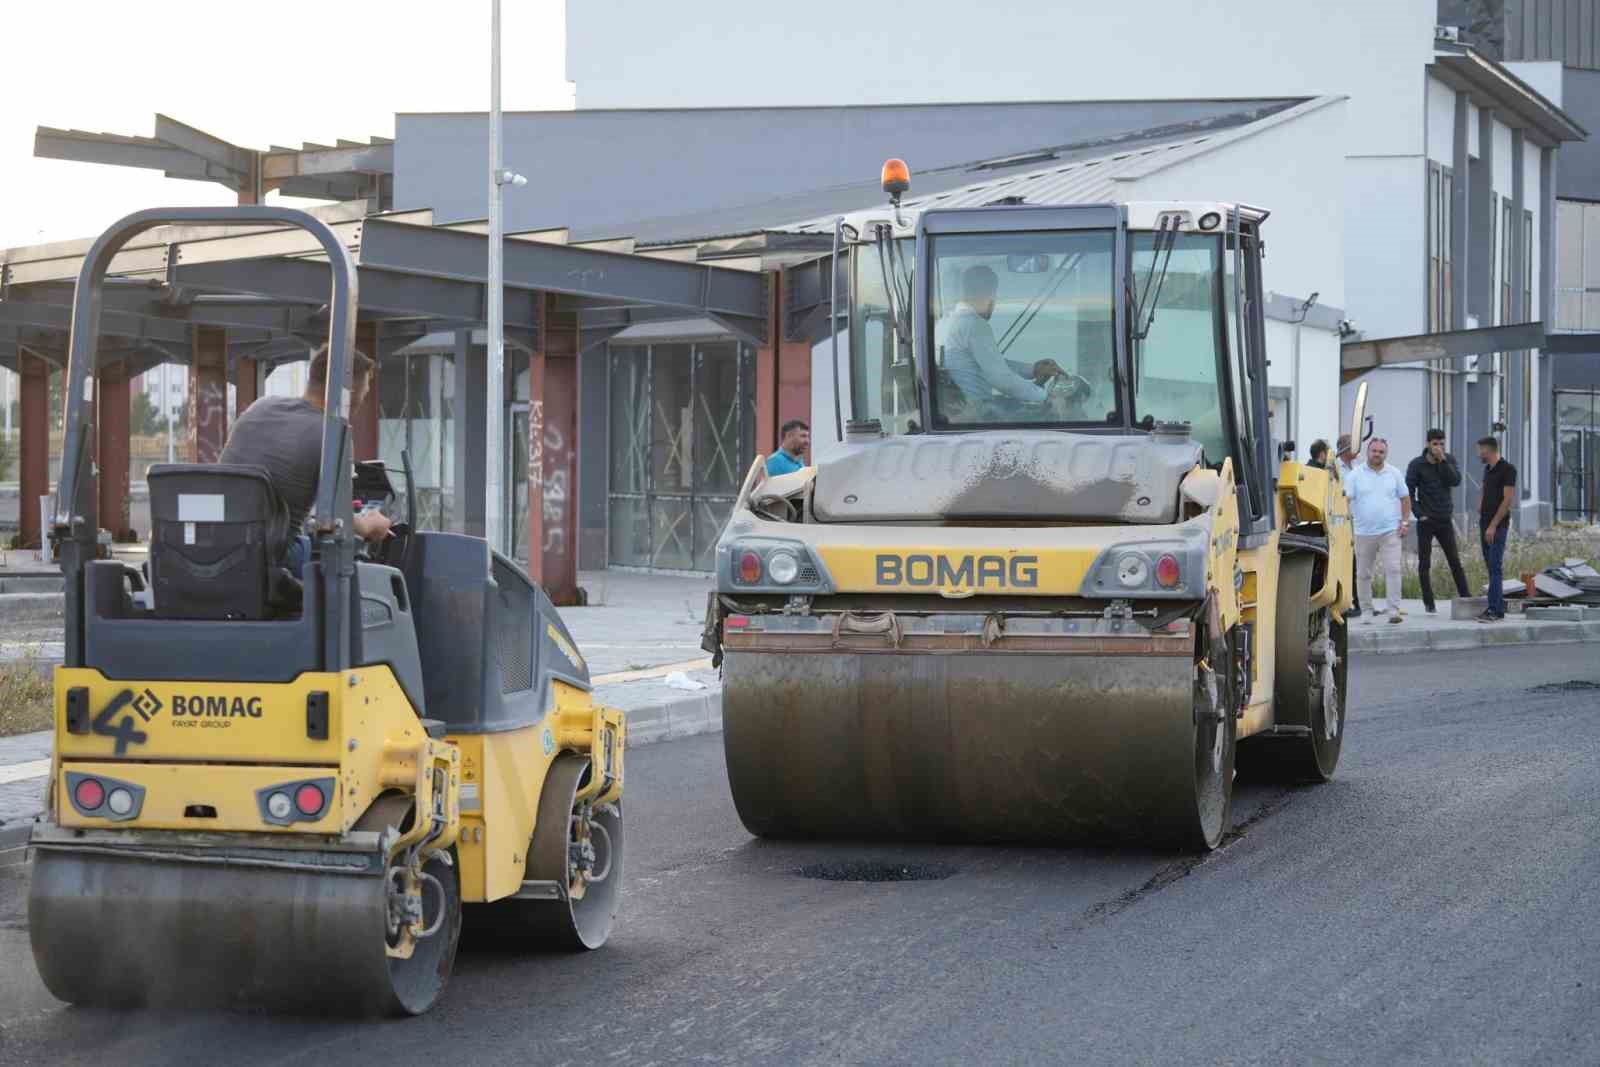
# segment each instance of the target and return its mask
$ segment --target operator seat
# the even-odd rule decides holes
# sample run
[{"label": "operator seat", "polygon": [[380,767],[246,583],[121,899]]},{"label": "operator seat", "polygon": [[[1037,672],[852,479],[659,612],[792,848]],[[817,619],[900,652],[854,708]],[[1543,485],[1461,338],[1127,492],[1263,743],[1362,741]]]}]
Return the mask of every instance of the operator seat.
[{"label": "operator seat", "polygon": [[149,576],[157,619],[259,620],[268,618],[289,533],[288,509],[274,488],[265,469],[256,466],[213,464],[164,464],[151,467],[148,473],[152,527]]}]

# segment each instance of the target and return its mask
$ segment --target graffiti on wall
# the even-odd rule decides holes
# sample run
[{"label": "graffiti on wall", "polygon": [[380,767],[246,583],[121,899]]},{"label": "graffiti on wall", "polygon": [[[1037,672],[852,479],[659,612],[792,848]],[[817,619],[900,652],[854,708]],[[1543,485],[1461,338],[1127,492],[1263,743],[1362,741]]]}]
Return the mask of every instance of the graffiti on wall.
[{"label": "graffiti on wall", "polygon": [[543,453],[551,469],[544,475],[542,513],[544,524],[543,552],[560,557],[566,554],[565,525],[568,502],[569,473],[568,468],[569,456],[564,436],[558,427],[552,425],[543,429]]}]

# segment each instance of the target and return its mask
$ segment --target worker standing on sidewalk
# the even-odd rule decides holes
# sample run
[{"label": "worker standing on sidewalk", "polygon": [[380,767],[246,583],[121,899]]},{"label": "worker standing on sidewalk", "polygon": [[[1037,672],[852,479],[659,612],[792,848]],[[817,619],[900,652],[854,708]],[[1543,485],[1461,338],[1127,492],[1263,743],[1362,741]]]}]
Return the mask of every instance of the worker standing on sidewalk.
[{"label": "worker standing on sidewalk", "polygon": [[1468,597],[1469,590],[1460,559],[1453,523],[1452,490],[1462,483],[1459,467],[1454,457],[1445,451],[1445,431],[1436,428],[1428,430],[1425,450],[1408,464],[1406,482],[1416,518],[1420,585],[1426,613],[1436,614],[1436,605],[1431,583],[1432,544],[1436,540],[1445,557],[1459,597]]},{"label": "worker standing on sidewalk", "polygon": [[1404,620],[1400,607],[1402,539],[1409,530],[1411,503],[1403,475],[1386,462],[1388,447],[1386,439],[1375,437],[1368,443],[1366,463],[1353,468],[1349,473],[1345,491],[1350,500],[1356,536],[1357,584],[1361,600],[1367,604],[1374,619],[1380,614],[1372,597],[1373,566],[1381,564],[1384,570],[1390,622],[1398,624]]},{"label": "worker standing on sidewalk", "polygon": [[1488,573],[1487,608],[1478,618],[1479,622],[1491,623],[1503,620],[1506,609],[1502,587],[1504,558],[1507,542],[1511,508],[1514,502],[1517,482],[1517,469],[1501,456],[1498,441],[1494,436],[1485,436],[1478,441],[1478,451],[1484,467],[1480,505],[1480,541]]}]

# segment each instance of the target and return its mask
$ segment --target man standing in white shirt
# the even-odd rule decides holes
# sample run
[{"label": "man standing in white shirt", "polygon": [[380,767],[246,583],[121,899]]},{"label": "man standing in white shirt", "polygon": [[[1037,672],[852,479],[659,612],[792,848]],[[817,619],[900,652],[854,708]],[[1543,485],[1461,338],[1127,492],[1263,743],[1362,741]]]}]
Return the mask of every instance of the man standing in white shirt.
[{"label": "man standing in white shirt", "polygon": [[1366,463],[1352,468],[1345,480],[1345,491],[1350,500],[1356,538],[1357,583],[1360,600],[1369,606],[1373,619],[1381,614],[1372,598],[1373,565],[1382,564],[1385,578],[1390,623],[1399,623],[1404,620],[1400,609],[1402,540],[1410,527],[1410,498],[1402,472],[1386,463],[1388,448],[1386,439],[1375,437],[1368,443]]}]

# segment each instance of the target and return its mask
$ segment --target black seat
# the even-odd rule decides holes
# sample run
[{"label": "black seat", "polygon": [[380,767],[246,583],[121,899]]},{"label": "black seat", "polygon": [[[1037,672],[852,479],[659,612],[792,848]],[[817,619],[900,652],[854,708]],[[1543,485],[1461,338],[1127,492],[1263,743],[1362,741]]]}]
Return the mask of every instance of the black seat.
[{"label": "black seat", "polygon": [[156,617],[172,619],[267,619],[274,579],[288,543],[288,512],[262,467],[210,464],[172,464],[152,466],[148,473],[152,527],[150,573]]}]

